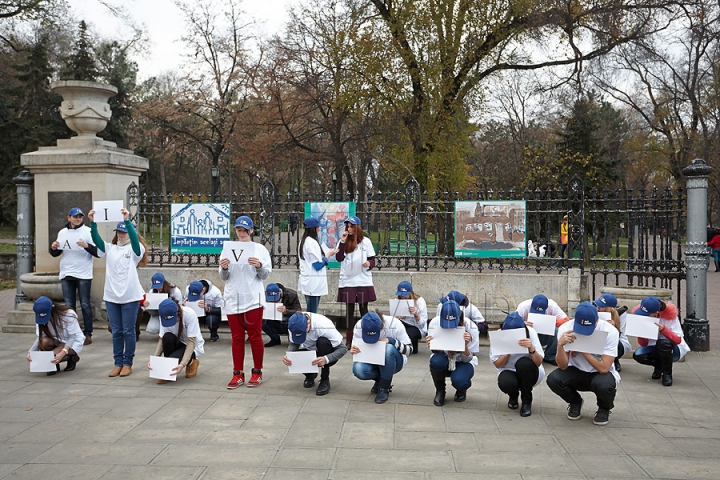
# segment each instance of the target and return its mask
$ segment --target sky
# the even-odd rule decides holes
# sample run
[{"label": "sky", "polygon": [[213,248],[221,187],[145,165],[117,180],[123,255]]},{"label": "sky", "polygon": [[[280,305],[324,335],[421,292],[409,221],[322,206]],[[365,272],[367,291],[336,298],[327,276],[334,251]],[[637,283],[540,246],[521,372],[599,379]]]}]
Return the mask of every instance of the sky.
[{"label": "sky", "polygon": [[[149,40],[148,52],[143,56],[137,57],[139,79],[143,80],[166,71],[174,69],[180,64],[183,46],[180,38],[183,32],[184,19],[180,11],[171,0],[104,0],[111,5],[122,5],[134,23],[143,27]],[[77,20],[83,19],[90,25],[92,30],[102,36],[112,37],[131,38],[132,30],[115,16],[99,0],[67,0]],[[279,32],[287,20],[287,7],[300,0],[244,0],[241,5],[242,9],[261,23],[265,32],[271,34]]]}]

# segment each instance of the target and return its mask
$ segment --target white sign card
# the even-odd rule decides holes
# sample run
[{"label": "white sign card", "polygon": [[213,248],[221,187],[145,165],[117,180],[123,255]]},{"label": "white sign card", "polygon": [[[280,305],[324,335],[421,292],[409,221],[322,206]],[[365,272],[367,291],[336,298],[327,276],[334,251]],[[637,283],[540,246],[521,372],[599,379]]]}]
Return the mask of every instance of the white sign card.
[{"label": "white sign card", "polygon": [[389,299],[390,309],[390,315],[394,317],[409,317],[414,316],[410,313],[409,308],[410,306],[414,306],[414,301],[410,299]]},{"label": "white sign card", "polygon": [[361,352],[353,355],[353,361],[364,363],[385,366],[385,351],[387,343],[379,341],[373,344],[368,344],[363,341],[362,338],[354,338],[353,343]]},{"label": "white sign card", "polygon": [[649,339],[657,340],[659,332],[659,327],[654,323],[658,320],[656,318],[632,314],[627,314],[626,319],[626,323],[625,334],[631,336]]},{"label": "white sign card", "polygon": [[95,210],[94,221],[97,223],[105,223],[110,222],[115,223],[123,221],[123,215],[121,211],[123,207],[123,200],[112,200],[110,201],[97,201],[93,202],[93,210]]},{"label": "white sign card", "polygon": [[283,317],[282,313],[277,310],[284,305],[279,301],[275,303],[271,302],[262,302],[263,309],[263,319],[266,320],[281,321]]},{"label": "white sign card", "polygon": [[30,372],[55,372],[57,369],[57,365],[51,362],[55,357],[54,352],[50,351],[30,351],[29,353],[32,360],[30,363]]},{"label": "white sign card", "polygon": [[57,240],[59,244],[58,249],[61,250],[74,250],[78,251],[83,249],[83,247],[79,246],[77,242],[84,239],[82,232],[76,229],[62,229],[58,234]]},{"label": "white sign card", "polygon": [[144,307],[148,310],[158,310],[160,303],[168,298],[168,294],[164,293],[158,293],[150,292],[152,293],[147,293],[145,298],[150,304],[146,307]]},{"label": "white sign card", "polygon": [[150,365],[151,369],[149,372],[149,377],[152,378],[173,381],[177,381],[177,375],[171,375],[171,370],[178,365],[180,359],[169,357],[150,356]]},{"label": "white sign card", "polygon": [[318,373],[318,365],[312,365],[312,363],[317,357],[316,351],[289,351],[285,354],[292,363],[288,368],[288,373]]},{"label": "white sign card", "polygon": [[239,264],[248,264],[248,259],[255,256],[255,242],[247,242],[225,241],[223,244],[223,249],[220,257],[221,259],[226,258],[230,259],[231,265],[232,263]]},{"label": "white sign card", "polygon": [[465,328],[463,327],[452,329],[438,327],[429,331],[427,335],[433,337],[430,343],[431,350],[439,350],[459,352],[465,350],[465,342],[464,338]]},{"label": "white sign card", "polygon": [[516,329],[488,331],[492,355],[519,354],[527,354],[529,349],[518,344],[518,341],[524,338],[527,338],[526,333],[524,328],[516,328]]},{"label": "white sign card", "polygon": [[596,329],[590,336],[575,334],[576,339],[571,343],[566,344],[564,347],[565,352],[569,351],[582,352],[599,355],[603,354],[608,333],[609,332],[601,331]]},{"label": "white sign card", "polygon": [[198,317],[201,317],[206,315],[204,308],[199,306],[198,301],[192,302],[187,301],[184,306],[190,309],[195,312]]},{"label": "white sign card", "polygon": [[599,320],[609,321],[612,317],[610,312],[598,312],[598,316]]},{"label": "white sign card", "polygon": [[528,313],[528,322],[532,322],[532,327],[538,334],[551,335],[555,335],[556,321],[556,317],[552,315],[548,315],[533,313]]}]

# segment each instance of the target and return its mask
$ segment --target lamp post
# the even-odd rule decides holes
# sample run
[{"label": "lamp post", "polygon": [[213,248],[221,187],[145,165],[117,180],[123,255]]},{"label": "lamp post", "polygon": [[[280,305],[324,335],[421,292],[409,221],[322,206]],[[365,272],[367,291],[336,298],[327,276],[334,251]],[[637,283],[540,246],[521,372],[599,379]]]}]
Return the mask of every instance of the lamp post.
[{"label": "lamp post", "polygon": [[337,201],[337,175],[335,171],[333,171],[332,174],[333,194],[333,201]]},{"label": "lamp post", "polygon": [[219,183],[220,169],[216,164],[211,167],[212,185],[212,197],[213,201],[217,201]]}]

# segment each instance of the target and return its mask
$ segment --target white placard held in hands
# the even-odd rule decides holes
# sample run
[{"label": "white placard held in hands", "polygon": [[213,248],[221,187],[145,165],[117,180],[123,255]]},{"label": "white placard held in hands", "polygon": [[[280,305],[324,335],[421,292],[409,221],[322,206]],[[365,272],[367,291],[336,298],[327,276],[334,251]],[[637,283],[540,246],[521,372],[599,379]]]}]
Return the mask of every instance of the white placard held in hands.
[{"label": "white placard held in hands", "polygon": [[55,356],[54,352],[50,351],[30,351],[29,353],[32,360],[30,363],[30,372],[53,372],[57,371],[57,364],[51,363]]},{"label": "white placard held in hands", "polygon": [[609,321],[612,319],[611,314],[610,312],[598,312],[598,316],[599,320]]},{"label": "white placard held in hands", "polygon": [[655,323],[657,319],[653,317],[644,316],[632,314],[627,314],[626,319],[626,325],[625,334],[631,336],[656,340],[658,339],[659,329]]},{"label": "white placard held in hands", "polygon": [[383,366],[385,365],[385,350],[387,343],[385,342],[379,341],[373,344],[368,344],[363,341],[362,338],[354,338],[353,343],[361,352],[353,355],[353,361],[358,362]]},{"label": "white placard held in hands", "polygon": [[59,232],[57,239],[58,243],[59,243],[58,250],[74,250],[79,251],[84,249],[79,244],[78,246],[78,241],[83,240],[83,233],[76,229],[64,229]]},{"label": "white placard held in hands", "polygon": [[464,339],[465,327],[458,327],[454,329],[444,328],[435,328],[429,331],[427,335],[433,337],[430,343],[431,350],[438,350],[460,352],[465,351],[465,341]]},{"label": "white placard held in hands", "polygon": [[583,352],[598,355],[602,355],[605,349],[605,345],[608,333],[600,330],[595,330],[592,335],[587,336],[583,335],[575,334],[576,339],[571,343],[569,343],[564,346],[564,350],[567,351]]},{"label": "white placard held in hands", "polygon": [[528,322],[532,322],[532,327],[538,334],[551,335],[555,335],[556,321],[556,317],[552,315],[548,315],[533,313],[528,313]]},{"label": "white placard held in hands", "polygon": [[285,354],[292,363],[288,368],[288,373],[299,373],[303,374],[308,373],[318,373],[318,365],[312,365],[312,363],[317,357],[317,351],[290,351]]},{"label": "white placard held in hands", "polygon": [[145,307],[148,310],[158,310],[160,303],[168,298],[168,294],[164,293],[151,293],[146,294],[145,300],[149,302],[149,306]]},{"label": "white placard held in hands", "polygon": [[93,210],[95,210],[94,221],[97,223],[117,223],[124,220],[123,215],[121,211],[123,207],[123,200],[112,200],[110,201],[97,201],[93,202]]},{"label": "white placard held in hands", "polygon": [[206,312],[205,312],[204,308],[199,306],[198,301],[192,302],[187,301],[184,306],[190,309],[196,313],[198,317],[206,316]]},{"label": "white placard held in hands", "polygon": [[150,365],[151,369],[149,372],[149,377],[152,378],[173,381],[177,381],[177,375],[171,375],[171,370],[179,365],[179,359],[170,357],[150,356]]},{"label": "white placard held in hands", "polygon": [[283,319],[283,314],[277,310],[278,308],[283,306],[282,302],[267,302],[263,301],[262,305],[264,309],[263,312],[263,320],[280,321]]},{"label": "white placard held in hands", "polygon": [[231,264],[248,264],[248,259],[255,256],[255,242],[247,242],[225,241],[223,244],[223,249],[219,259],[228,258]]},{"label": "white placard held in hands", "polygon": [[527,337],[526,332],[524,328],[515,328],[513,329],[492,331],[488,332],[492,355],[519,354],[527,354],[529,349],[518,344],[518,341]]},{"label": "white placard held in hands", "polygon": [[390,309],[390,315],[394,317],[411,317],[414,316],[410,313],[409,308],[410,306],[414,306],[414,301],[410,299],[389,299]]}]

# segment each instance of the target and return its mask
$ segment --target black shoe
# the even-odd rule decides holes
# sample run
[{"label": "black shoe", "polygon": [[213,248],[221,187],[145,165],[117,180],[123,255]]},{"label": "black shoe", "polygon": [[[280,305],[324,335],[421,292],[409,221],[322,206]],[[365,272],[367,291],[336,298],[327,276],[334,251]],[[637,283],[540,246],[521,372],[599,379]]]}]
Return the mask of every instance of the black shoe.
[{"label": "black shoe", "polygon": [[219,336],[215,335],[217,336],[211,336],[210,339],[211,342],[215,342],[219,341]]},{"label": "black shoe", "polygon": [[56,364],[56,371],[47,372],[46,375],[48,376],[52,376],[59,372],[60,370],[60,365],[58,364]]},{"label": "black shoe", "polygon": [[527,417],[531,415],[531,404],[529,403],[523,403],[521,407],[520,414],[523,417]]},{"label": "black shoe", "polygon": [[579,420],[581,417],[581,410],[583,403],[583,399],[578,403],[572,403],[568,405],[568,409],[567,418],[571,420]]},{"label": "black shoe", "polygon": [[279,345],[281,345],[281,341],[278,337],[277,339],[272,339],[268,342],[263,345],[267,348]]},{"label": "black shoe", "polygon": [[321,379],[318,385],[318,387],[316,391],[316,395],[321,396],[327,395],[330,391],[330,386],[329,379]]},{"label": "black shoe", "polygon": [[608,424],[610,411],[602,408],[598,408],[597,412],[596,412],[593,420],[593,424],[602,426]]},{"label": "black shoe", "polygon": [[446,391],[436,391],[435,398],[434,396],[433,404],[437,406],[443,406],[445,402]]},{"label": "black shoe", "polygon": [[509,409],[514,410],[518,409],[519,406],[517,397],[514,398],[510,397],[508,401],[507,405]]},{"label": "black shoe", "polygon": [[459,402],[457,403],[464,402],[466,399],[466,394],[467,390],[457,390],[454,396],[454,398],[455,402]]},{"label": "black shoe", "polygon": [[662,376],[662,385],[665,386],[672,386],[673,382],[671,373],[663,373]]},{"label": "black shoe", "polygon": [[303,383],[303,387],[306,388],[312,388],[315,384],[315,379],[317,376],[317,374],[305,374],[305,379]]},{"label": "black shoe", "polygon": [[378,383],[378,391],[375,399],[375,403],[380,404],[384,403],[389,399],[389,394],[392,390],[391,380],[385,380],[381,379]]},{"label": "black shoe", "polygon": [[68,357],[67,361],[67,365],[64,371],[72,371],[76,368],[76,364],[79,362],[80,358],[78,355],[73,355]]},{"label": "black shoe", "polygon": [[621,365],[619,361],[620,360],[616,358],[614,361],[615,370],[618,372],[622,371],[621,370]]},{"label": "black shoe", "polygon": [[372,388],[371,389],[371,393],[373,394],[377,394],[378,392],[380,377],[379,377],[374,380],[374,384]]},{"label": "black shoe", "polygon": [[659,367],[654,367],[653,374],[652,372],[651,378],[655,380],[660,379],[662,375],[662,372],[660,367],[658,366]]}]

